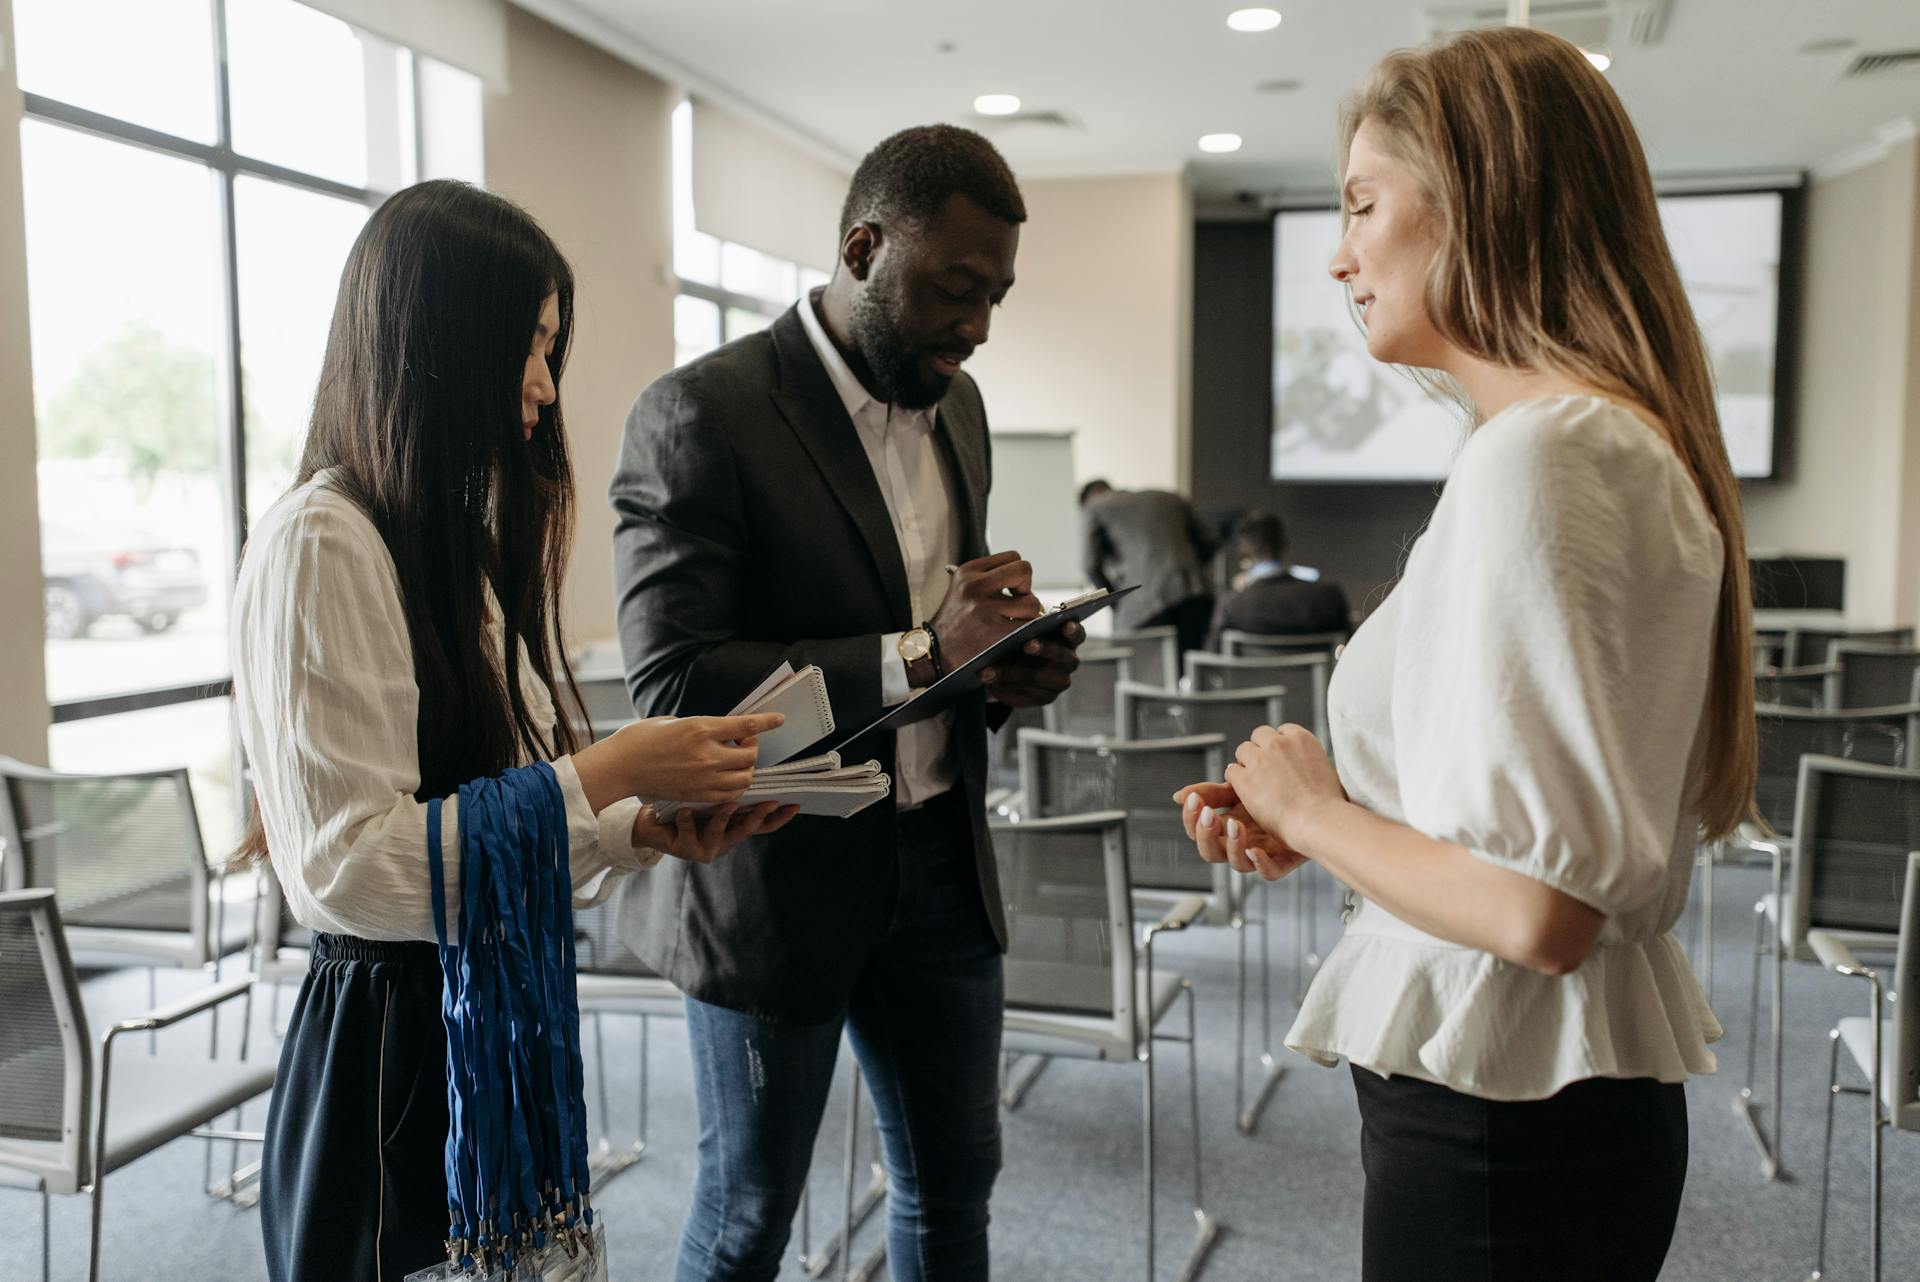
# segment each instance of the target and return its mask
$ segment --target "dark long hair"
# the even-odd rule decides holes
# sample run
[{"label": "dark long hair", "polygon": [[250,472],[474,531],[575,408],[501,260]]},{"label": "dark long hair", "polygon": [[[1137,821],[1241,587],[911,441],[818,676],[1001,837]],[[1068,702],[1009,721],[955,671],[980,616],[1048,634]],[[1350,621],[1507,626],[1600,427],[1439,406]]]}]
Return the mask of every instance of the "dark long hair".
[{"label": "dark long hair", "polygon": [[[558,391],[573,321],[573,272],[551,238],[518,205],[464,183],[432,180],[398,192],[373,213],[356,240],[344,268],[296,486],[323,472],[368,512],[394,559],[419,693],[417,721],[422,799],[447,795],[469,780],[497,773],[524,758],[551,758],[578,746],[566,711],[579,702],[563,641],[559,602],[573,531],[573,483],[559,399],[542,409],[530,441],[524,438],[521,413],[524,370],[545,298],[557,294],[559,326],[548,365]],[[520,645],[559,713],[551,737],[539,733],[522,694]],[[505,643],[497,654],[488,635],[488,588],[499,609]],[[258,856],[265,848],[257,817],[240,854]]]}]

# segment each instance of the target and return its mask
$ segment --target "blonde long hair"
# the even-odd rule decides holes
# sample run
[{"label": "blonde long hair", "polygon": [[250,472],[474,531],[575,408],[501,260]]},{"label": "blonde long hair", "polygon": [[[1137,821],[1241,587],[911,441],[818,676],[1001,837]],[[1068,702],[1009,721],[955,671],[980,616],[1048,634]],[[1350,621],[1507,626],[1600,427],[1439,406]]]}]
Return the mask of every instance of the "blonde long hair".
[{"label": "blonde long hair", "polygon": [[1432,46],[1389,54],[1342,108],[1339,162],[1343,186],[1349,145],[1363,122],[1373,123],[1391,154],[1409,167],[1431,202],[1437,246],[1426,284],[1426,308],[1440,336],[1475,358],[1508,368],[1553,370],[1644,410],[1665,426],[1722,536],[1724,557],[1700,768],[1692,800],[1708,837],[1723,837],[1751,813],[1756,763],[1749,576],[1740,497],[1722,435],[1707,354],[1663,231],[1649,168],[1633,126],[1610,85],[1573,44],[1540,31],[1509,27],[1463,32]]}]

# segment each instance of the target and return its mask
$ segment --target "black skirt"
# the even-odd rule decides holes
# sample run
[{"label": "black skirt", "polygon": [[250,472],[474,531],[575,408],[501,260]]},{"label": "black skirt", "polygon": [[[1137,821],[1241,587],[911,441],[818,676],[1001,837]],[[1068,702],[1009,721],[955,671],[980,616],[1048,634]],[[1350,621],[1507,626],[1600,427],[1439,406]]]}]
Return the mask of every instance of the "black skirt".
[{"label": "black skirt", "polygon": [[435,945],[423,942],[382,942],[319,933],[284,1042],[265,1132],[260,1205],[268,1275],[272,1282],[396,1282],[445,1258],[448,1216],[444,1155],[449,1126],[441,969]]},{"label": "black skirt", "polygon": [[1655,1282],[1670,1245],[1684,1185],[1689,1150],[1684,1088],[1647,1079],[1589,1079],[1571,1084],[1547,1100],[1515,1102],[1488,1101],[1409,1077],[1386,1079],[1356,1066],[1353,1072],[1362,1120],[1362,1160],[1365,1173],[1362,1276],[1365,1282]]}]

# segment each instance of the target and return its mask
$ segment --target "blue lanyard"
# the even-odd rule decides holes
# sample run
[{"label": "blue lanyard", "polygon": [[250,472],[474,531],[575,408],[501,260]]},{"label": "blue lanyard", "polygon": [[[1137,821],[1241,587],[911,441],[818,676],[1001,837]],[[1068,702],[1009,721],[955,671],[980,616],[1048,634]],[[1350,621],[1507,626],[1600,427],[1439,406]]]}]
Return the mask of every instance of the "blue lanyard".
[{"label": "blue lanyard", "polygon": [[544,1246],[555,1233],[571,1236],[594,1223],[590,1203],[567,825],[563,795],[550,765],[536,763],[460,787],[461,943],[448,943],[441,849],[441,801],[428,802],[427,839],[434,922],[444,975],[442,1011],[448,1034],[449,1133],[445,1155],[449,1209],[449,1261],[463,1271],[511,1268],[526,1246]]}]

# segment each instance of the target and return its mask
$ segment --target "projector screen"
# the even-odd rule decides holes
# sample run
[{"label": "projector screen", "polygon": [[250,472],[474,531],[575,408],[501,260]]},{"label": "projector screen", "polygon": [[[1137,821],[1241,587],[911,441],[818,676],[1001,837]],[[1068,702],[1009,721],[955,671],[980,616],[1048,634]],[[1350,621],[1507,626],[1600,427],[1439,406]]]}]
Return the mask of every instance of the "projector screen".
[{"label": "projector screen", "polygon": [[[1444,478],[1465,436],[1459,410],[1430,400],[1402,371],[1372,360],[1345,293],[1326,271],[1341,234],[1337,210],[1282,211],[1275,218],[1275,294],[1271,476],[1283,482],[1430,482]],[[1776,357],[1784,193],[1770,192],[1662,196],[1661,218],[1714,367],[1721,421],[1737,476],[1766,478],[1774,473]]]}]

